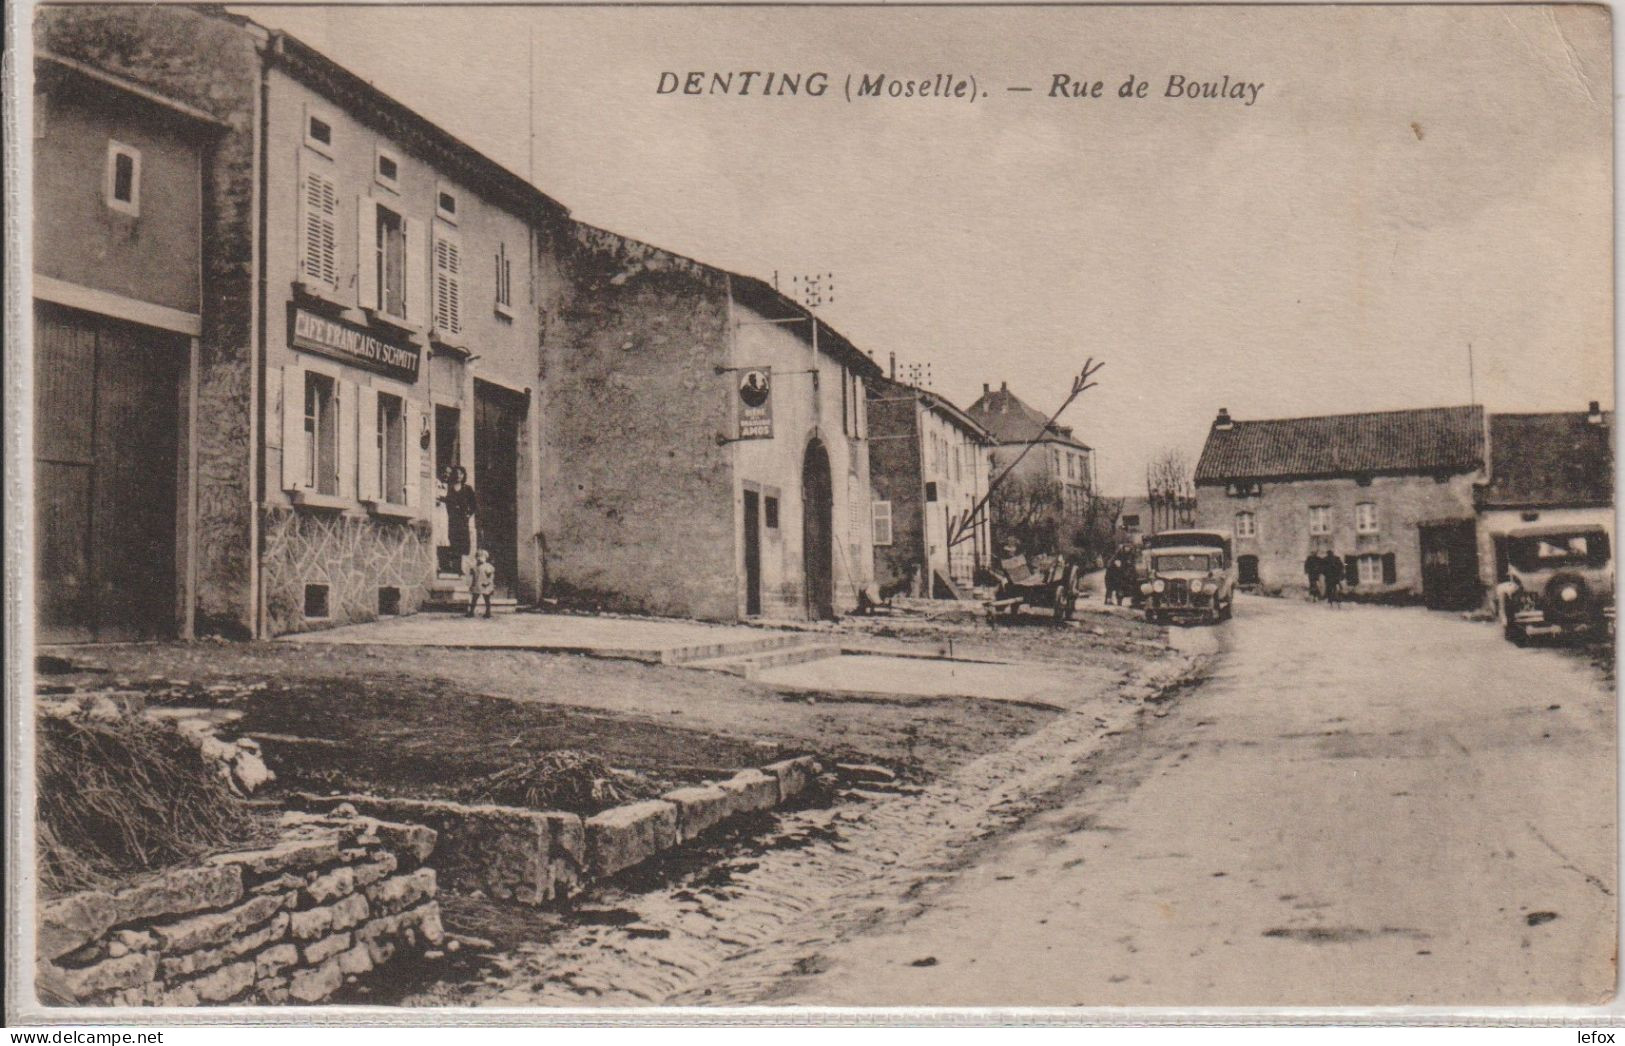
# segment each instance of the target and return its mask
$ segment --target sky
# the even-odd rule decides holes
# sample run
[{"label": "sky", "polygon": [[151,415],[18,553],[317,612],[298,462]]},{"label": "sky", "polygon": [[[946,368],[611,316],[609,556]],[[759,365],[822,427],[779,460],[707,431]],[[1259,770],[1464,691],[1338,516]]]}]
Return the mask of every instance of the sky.
[{"label": "sky", "polygon": [[[742,274],[834,273],[834,298],[819,314],[880,362],[930,363],[935,389],[965,406],[1000,381],[1047,414],[1089,356],[1107,366],[1061,420],[1097,450],[1101,487],[1119,495],[1144,489],[1144,465],[1169,447],[1195,458],[1218,407],[1243,420],[1480,402],[1493,411],[1582,410],[1590,399],[1613,402],[1611,62],[1604,8],[1472,7],[673,8],[327,7],[239,7],[261,23],[291,32],[535,184],[583,220]],[[825,97],[660,94],[661,73],[731,71],[827,72],[833,84]],[[975,76],[979,98],[844,99],[846,75],[921,79]],[[1170,76],[1263,85],[1254,99],[1164,97]],[[1102,98],[1050,98],[1053,75],[1103,83]],[[1145,99],[1116,97],[1129,75],[1150,83]]]}]

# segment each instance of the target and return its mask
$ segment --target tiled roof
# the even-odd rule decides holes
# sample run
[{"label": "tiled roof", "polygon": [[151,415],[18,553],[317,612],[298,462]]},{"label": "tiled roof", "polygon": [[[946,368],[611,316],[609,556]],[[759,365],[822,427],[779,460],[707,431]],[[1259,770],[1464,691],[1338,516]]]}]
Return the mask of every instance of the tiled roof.
[{"label": "tiled roof", "polygon": [[1233,479],[1304,478],[1369,473],[1464,471],[1480,468],[1483,462],[1483,408],[1469,406],[1256,421],[1234,421],[1228,428],[1214,427],[1209,435],[1194,475],[1198,483],[1218,483]]},{"label": "tiled roof", "polygon": [[989,431],[999,444],[1038,442],[1042,440],[1058,441],[1086,451],[1089,447],[1074,437],[1071,428],[1059,425],[1044,428],[1048,418],[1023,402],[1005,387],[986,391],[965,413]]},{"label": "tiled roof", "polygon": [[1585,412],[1527,414],[1494,414],[1490,416],[1491,476],[1481,500],[1482,507],[1525,508],[1568,506],[1609,506],[1613,501],[1612,412],[1603,412],[1601,425],[1589,423]]}]

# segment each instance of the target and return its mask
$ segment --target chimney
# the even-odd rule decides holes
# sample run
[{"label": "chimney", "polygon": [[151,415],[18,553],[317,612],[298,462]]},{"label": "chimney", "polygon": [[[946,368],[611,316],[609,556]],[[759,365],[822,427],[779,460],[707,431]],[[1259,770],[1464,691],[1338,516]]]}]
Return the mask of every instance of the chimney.
[{"label": "chimney", "polygon": [[1587,418],[1587,422],[1592,425],[1601,425],[1603,420],[1599,402],[1594,400],[1589,402]]},{"label": "chimney", "polygon": [[1233,420],[1229,414],[1227,408],[1221,407],[1212,426],[1215,431],[1230,431],[1234,426]]},{"label": "chimney", "polygon": [[896,376],[896,356],[895,352],[889,352],[889,372],[888,377],[895,382]]},{"label": "chimney", "polygon": [[1001,381],[1001,394],[1008,394],[1008,385],[1007,381]]},{"label": "chimney", "polygon": [[990,385],[987,383],[983,383],[983,397],[985,398],[990,395]]}]

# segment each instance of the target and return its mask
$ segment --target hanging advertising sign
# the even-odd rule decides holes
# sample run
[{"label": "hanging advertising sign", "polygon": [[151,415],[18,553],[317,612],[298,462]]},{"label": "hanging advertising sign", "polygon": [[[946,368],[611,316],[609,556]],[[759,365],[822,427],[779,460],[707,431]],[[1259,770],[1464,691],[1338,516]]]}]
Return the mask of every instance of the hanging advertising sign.
[{"label": "hanging advertising sign", "polygon": [[739,376],[738,416],[739,420],[738,439],[773,439],[773,426],[771,388],[772,378],[771,367],[744,369]]}]

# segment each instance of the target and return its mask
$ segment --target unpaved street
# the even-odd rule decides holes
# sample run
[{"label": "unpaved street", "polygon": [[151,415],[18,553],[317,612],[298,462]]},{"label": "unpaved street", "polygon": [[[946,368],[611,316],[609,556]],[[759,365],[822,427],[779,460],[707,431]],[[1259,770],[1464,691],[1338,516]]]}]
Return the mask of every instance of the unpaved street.
[{"label": "unpaved street", "polygon": [[1320,606],[1248,599],[1221,631],[1175,630],[1176,643],[1221,647],[1212,678],[1096,767],[1064,803],[1036,817],[935,894],[927,908],[821,951],[820,969],[774,1000],[827,1004],[1460,1004],[1597,1002],[1613,993],[1616,910],[1614,701],[1594,669],[1556,650],[1516,650],[1491,627],[1417,609]]}]

